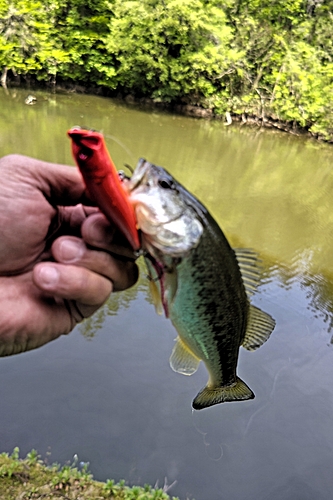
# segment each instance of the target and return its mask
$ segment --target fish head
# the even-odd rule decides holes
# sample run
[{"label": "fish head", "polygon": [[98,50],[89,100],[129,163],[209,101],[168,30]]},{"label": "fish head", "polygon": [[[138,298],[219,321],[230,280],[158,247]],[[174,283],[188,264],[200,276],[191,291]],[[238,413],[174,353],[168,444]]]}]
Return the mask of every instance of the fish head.
[{"label": "fish head", "polygon": [[163,168],[152,164],[144,159],[140,159],[132,177],[124,182],[131,202],[135,210],[137,223],[143,235],[148,251],[153,254],[156,248],[164,254],[177,257],[181,257],[198,244],[203,231],[203,227],[195,211],[188,202],[186,190]]},{"label": "fish head", "polygon": [[98,176],[103,177],[105,174],[103,166],[105,162],[101,161],[96,161],[98,157],[104,154],[105,148],[103,135],[95,130],[88,130],[77,126],[70,129],[67,133],[72,141],[72,153],[81,171],[88,175]]}]

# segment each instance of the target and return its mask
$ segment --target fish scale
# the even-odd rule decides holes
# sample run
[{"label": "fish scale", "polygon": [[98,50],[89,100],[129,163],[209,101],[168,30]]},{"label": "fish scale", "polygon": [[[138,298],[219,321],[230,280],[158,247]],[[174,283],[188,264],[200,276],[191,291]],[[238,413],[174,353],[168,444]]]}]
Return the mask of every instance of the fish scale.
[{"label": "fish scale", "polygon": [[[211,235],[207,232],[203,234],[199,244],[188,258],[184,260],[177,270],[179,287],[169,314],[171,320],[176,327],[182,339],[197,357],[210,364],[211,376],[215,383],[226,385],[236,383],[235,374],[239,348],[246,330],[248,303],[240,272],[235,268],[232,277],[230,271],[230,264],[225,271],[226,262],[222,258],[221,245],[217,256],[213,250]],[[214,273],[206,271],[210,268],[210,260],[214,260]],[[227,246],[224,250],[232,253],[232,249]],[[197,265],[199,260],[202,265]]]}]

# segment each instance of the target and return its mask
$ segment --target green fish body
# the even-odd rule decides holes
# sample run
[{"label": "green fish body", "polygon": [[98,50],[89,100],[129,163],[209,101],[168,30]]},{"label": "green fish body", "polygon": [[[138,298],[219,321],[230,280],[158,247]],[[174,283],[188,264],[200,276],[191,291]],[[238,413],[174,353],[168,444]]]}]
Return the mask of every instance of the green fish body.
[{"label": "green fish body", "polygon": [[223,402],[245,400],[254,398],[253,392],[236,374],[239,351],[241,345],[252,351],[267,340],[276,323],[272,318],[250,304],[249,297],[254,290],[259,279],[255,254],[247,249],[234,252],[217,223],[201,203],[162,168],[141,159],[128,185],[130,199],[134,206],[142,233],[143,247],[146,251],[146,260],[156,307],[159,312],[163,311],[171,320],[178,333],[178,337],[170,359],[171,368],[180,373],[190,375],[196,371],[200,361],[204,362],[209,374],[208,384],[193,400],[193,408],[200,409]]}]

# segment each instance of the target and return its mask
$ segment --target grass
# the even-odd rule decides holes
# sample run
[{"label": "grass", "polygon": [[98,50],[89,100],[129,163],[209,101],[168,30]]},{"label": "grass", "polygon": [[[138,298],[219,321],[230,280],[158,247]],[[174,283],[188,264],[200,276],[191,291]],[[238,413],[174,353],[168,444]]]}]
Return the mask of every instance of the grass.
[{"label": "grass", "polygon": [[[85,500],[101,500],[105,499],[120,500],[171,500],[167,493],[161,489],[155,489],[148,485],[127,487],[124,480],[116,483],[112,480],[101,482],[95,481],[85,466],[80,470],[73,465],[60,466],[56,464],[48,466],[41,460],[37,452],[33,449],[23,460],[19,456],[19,449],[15,448],[11,455],[4,453],[0,454],[0,500]],[[178,500],[174,496],[172,500]]]}]

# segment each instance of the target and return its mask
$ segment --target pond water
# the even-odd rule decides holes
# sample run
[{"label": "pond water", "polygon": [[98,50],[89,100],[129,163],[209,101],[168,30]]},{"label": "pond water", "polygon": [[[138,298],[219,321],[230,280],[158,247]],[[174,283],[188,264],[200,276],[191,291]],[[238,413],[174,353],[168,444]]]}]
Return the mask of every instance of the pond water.
[{"label": "pond water", "polygon": [[76,328],[74,332],[38,350],[0,360],[0,452],[19,446],[22,457],[34,447],[49,462],[68,463],[76,453],[81,461],[86,462],[97,480],[125,478],[130,484],[170,485],[169,494],[195,500],[286,500],[326,500],[332,496],[333,416],[333,347],[331,343],[333,314],[333,266],[332,243],[333,217],[333,148],[305,138],[236,125],[227,127],[223,124],[133,108],[109,99],[84,95],[35,92],[37,103],[30,107],[23,103],[29,92],[21,90],[0,91],[0,154],[21,153],[54,162],[73,164],[66,130],[78,124],[104,131],[114,160],[119,169],[125,163],[135,164],[140,156],[165,167],[206,205],[220,224],[232,245],[256,250],[260,253],[264,268],[264,280],[252,302],[276,318],[277,325],[269,341],[256,352],[240,351],[238,374],[255,392],[256,398],[250,401],[218,405],[200,412],[191,412],[191,401],[208,379],[204,367],[191,377],[184,377],[170,370],[168,361],[176,333],[169,321],[156,315],[150,300],[143,264],[139,283],[127,292],[116,294],[91,320]]}]

